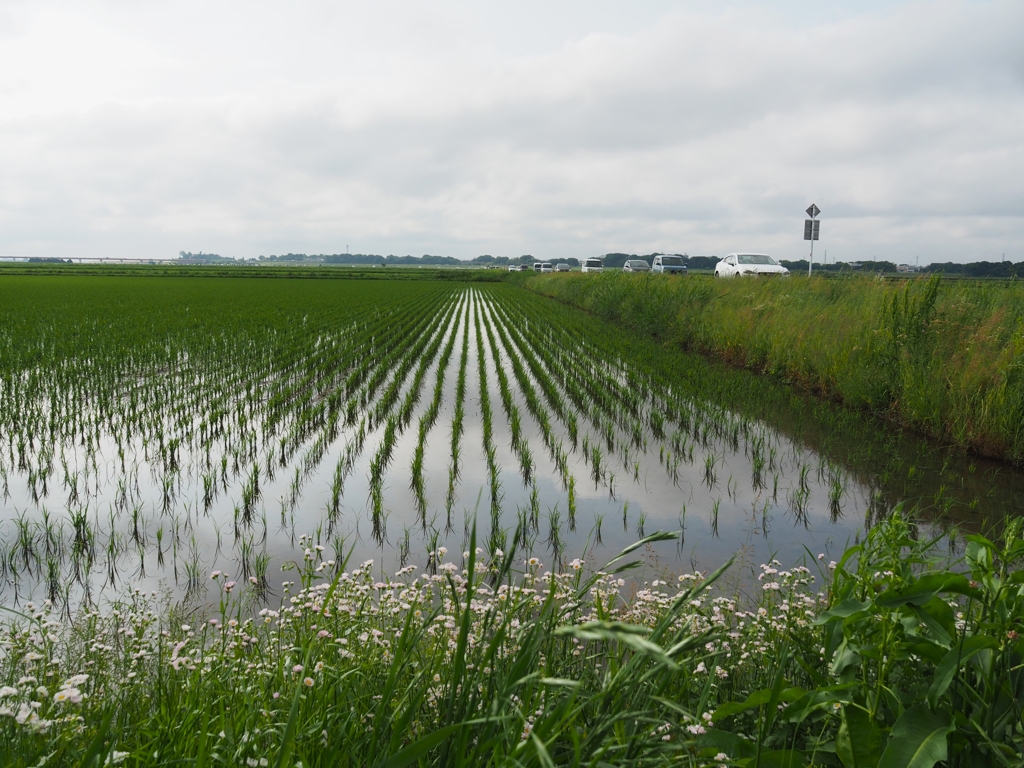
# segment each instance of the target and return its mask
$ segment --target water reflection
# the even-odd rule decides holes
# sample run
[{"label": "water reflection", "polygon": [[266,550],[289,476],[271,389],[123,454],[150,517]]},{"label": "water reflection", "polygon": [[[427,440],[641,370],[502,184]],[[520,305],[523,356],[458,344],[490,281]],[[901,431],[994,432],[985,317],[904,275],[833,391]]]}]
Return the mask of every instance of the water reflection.
[{"label": "water reflection", "polygon": [[[159,370],[143,371],[120,386],[145,388],[148,412],[141,418],[102,419],[87,400],[79,404],[69,433],[41,435],[28,423],[8,435],[0,460],[3,506],[0,594],[6,604],[44,597],[71,606],[129,586],[170,591],[178,597],[202,596],[210,571],[222,570],[268,596],[286,575],[280,567],[301,560],[309,548],[324,547],[336,562],[372,560],[389,572],[411,563],[426,567],[439,546],[463,552],[475,517],[484,547],[540,557],[552,568],[578,557],[596,565],[634,540],[658,530],[679,530],[680,539],[647,548],[652,569],[711,570],[739,550],[751,564],[776,558],[789,563],[819,552],[831,557],[900,502],[915,510],[930,536],[956,525],[980,531],[1023,502],[1022,474],[1008,466],[958,454],[858,414],[801,396],[761,378],[620,336],[601,322],[503,286],[451,290],[439,300],[402,307],[371,325],[358,320],[297,338],[295,358],[260,370],[226,361],[217,375],[247,396],[200,402],[182,383],[205,374],[189,371],[187,348],[176,357],[181,368],[170,380]],[[260,381],[283,376],[297,382],[286,397],[263,399],[253,393]],[[62,392],[52,386],[37,403],[59,400]],[[398,314],[402,333],[385,333]]]}]

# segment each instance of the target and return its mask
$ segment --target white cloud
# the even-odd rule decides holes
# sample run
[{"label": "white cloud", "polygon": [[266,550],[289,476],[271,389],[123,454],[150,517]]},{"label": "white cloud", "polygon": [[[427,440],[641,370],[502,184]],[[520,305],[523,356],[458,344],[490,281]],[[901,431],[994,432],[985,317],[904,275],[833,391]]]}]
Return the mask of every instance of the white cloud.
[{"label": "white cloud", "polygon": [[620,4],[521,5],[389,3],[337,5],[312,3],[111,4],[0,3],[0,255],[171,255],[182,249],[246,256],[282,251],[400,253],[586,255],[614,250],[719,253],[756,246],[788,259],[803,255],[802,210],[813,200],[824,210],[822,247],[841,258],[946,259],[1024,258],[1024,49],[1018,44],[1024,9],[1018,2],[912,3],[862,11],[837,6],[807,22],[793,10],[664,3],[635,11]]}]

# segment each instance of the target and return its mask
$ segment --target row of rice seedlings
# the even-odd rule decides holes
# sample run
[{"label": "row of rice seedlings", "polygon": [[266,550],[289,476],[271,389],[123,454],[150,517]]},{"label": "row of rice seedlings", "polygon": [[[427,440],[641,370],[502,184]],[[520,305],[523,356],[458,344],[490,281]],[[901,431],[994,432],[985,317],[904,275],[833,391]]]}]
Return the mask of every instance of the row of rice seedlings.
[{"label": "row of rice seedlings", "polygon": [[[599,407],[590,410],[592,415],[599,411],[602,403],[615,412],[615,421],[629,430],[633,445],[640,448],[645,446],[644,428],[648,428],[661,439],[667,431],[668,421],[674,417],[680,418],[682,427],[692,431],[708,446],[712,435],[723,436],[732,433],[732,447],[738,447],[738,435],[748,435],[751,426],[749,421],[736,419],[721,409],[713,409],[709,415],[706,409],[695,407],[693,403],[676,404],[679,399],[648,377],[638,374],[628,366],[620,365],[616,377],[632,383],[630,388],[644,393],[644,400],[651,402],[645,425],[630,417],[630,413],[641,413],[641,405],[636,396],[627,401],[629,406],[620,408],[609,404],[608,391],[622,390],[615,381],[607,379],[596,386],[593,379],[586,381],[587,393],[586,401],[573,384],[580,371],[587,371],[592,364],[584,360],[578,365],[561,366],[559,359],[572,358],[572,351],[589,343],[583,338],[565,339],[565,324],[552,322],[543,333],[537,330],[537,324],[518,323],[531,330],[535,350],[550,370],[556,372],[568,395],[579,406],[589,400]],[[678,467],[681,460],[692,461],[693,446],[681,430],[674,430],[672,443],[677,458],[664,462],[664,445],[661,450],[661,459],[674,483],[678,481]],[[620,450],[624,466],[637,475],[637,464],[629,461],[628,450]],[[603,358],[598,355],[589,355],[590,361]],[[606,437],[611,438],[610,429]],[[545,336],[550,343],[544,343]]]},{"label": "row of rice seedlings", "polygon": [[[678,482],[678,467],[681,460],[692,460],[692,444],[687,445],[688,441],[684,435],[677,430],[673,434],[673,445],[676,455],[674,459],[670,456],[666,462],[664,445],[661,451],[661,458],[673,482]],[[648,417],[648,425],[653,431],[665,434],[665,416],[657,410],[658,406],[653,404]],[[641,443],[640,429],[635,423],[632,427],[632,436],[634,444]],[[562,343],[557,347],[561,349],[574,348],[576,345]],[[635,478],[638,473],[639,465],[634,462],[631,466]],[[549,358],[546,362],[550,368],[556,366]],[[628,457],[623,455],[624,465],[629,466]],[[570,381],[569,376],[562,376],[563,381]],[[572,396],[571,388],[567,386],[567,392]],[[666,411],[673,412],[672,408],[666,407]],[[652,391],[650,395],[653,400],[655,395]],[[600,395],[595,400],[601,400]]]},{"label": "row of rice seedlings", "polygon": [[[585,366],[578,365],[574,357],[564,349],[553,345],[551,334],[543,334],[536,330],[537,324],[522,323],[505,313],[505,308],[501,308],[510,333],[515,333],[513,329],[520,325],[527,329],[526,335],[530,337],[530,343],[521,343],[521,349],[531,349],[543,362],[543,367],[530,353],[525,353],[534,375],[546,381],[549,389],[557,391],[550,377],[542,368],[547,368],[560,384],[573,404],[584,413],[588,413],[592,422],[605,441],[609,452],[614,452],[617,447],[624,466],[628,466],[628,443],[616,439],[616,423],[629,431],[638,445],[645,445],[641,425],[629,416],[629,412],[615,401],[606,397],[607,388],[604,383],[595,382],[591,377],[587,384],[587,390],[591,393],[601,393],[596,397],[589,397],[580,390],[576,380],[581,377],[587,378]],[[571,434],[576,427],[574,413],[571,419],[565,422]],[[560,356],[569,358],[569,364],[563,367]],[[584,449],[584,456],[590,456],[592,451]],[[554,396],[548,399],[560,401],[560,396]],[[588,449],[591,441],[587,438]],[[606,407],[608,412],[602,413]]]},{"label": "row of rice seedlings", "polygon": [[425,483],[423,475],[423,462],[427,435],[436,423],[444,394],[445,376],[458,333],[458,320],[462,313],[462,303],[466,298],[461,296],[460,301],[448,323],[447,340],[436,368],[435,381],[431,402],[418,421],[417,434],[417,441],[411,466],[410,486],[414,493],[415,502],[423,526],[426,527],[426,510]]},{"label": "row of rice seedlings", "polygon": [[[178,455],[182,445],[173,438],[165,440],[161,431],[157,437],[157,446],[163,446],[160,450],[165,464],[171,472],[177,473],[180,469]],[[254,500],[258,498],[256,488],[258,481],[258,474],[254,472],[255,484],[250,477],[243,490],[243,507],[247,514],[251,512]],[[212,475],[206,472],[203,476],[204,484],[204,505],[207,509],[212,502],[216,487]],[[167,502],[172,502],[179,481],[174,474],[162,480]],[[306,455],[304,465],[307,470],[316,459],[311,460],[307,457],[314,456],[320,452],[326,442],[322,433]],[[128,497],[126,485],[123,479],[119,483],[119,505],[126,506]],[[242,451],[232,450],[233,465],[240,465],[244,459]],[[119,451],[123,466],[124,442],[118,439]],[[222,462],[222,472],[227,462],[225,455]],[[78,481],[76,476],[74,487],[78,487]],[[165,503],[164,508],[170,507],[171,503]],[[159,551],[163,549],[162,545],[158,547]]]},{"label": "row of rice seedlings", "polygon": [[388,387],[374,406],[371,424],[376,424],[389,417],[393,407],[397,402],[400,395],[403,383],[414,365],[419,362],[422,371],[430,362],[429,353],[424,354],[424,349],[429,349],[428,343],[433,340],[439,343],[438,329],[443,328],[448,316],[448,307],[444,306],[430,319],[425,331],[420,335],[416,342],[410,346],[399,363]]},{"label": "row of rice seedlings", "polygon": [[[374,540],[383,545],[384,534],[381,525],[384,516],[383,501],[383,477],[392,455],[398,437],[403,431],[408,419],[403,412],[407,406],[409,414],[413,404],[418,397],[423,378],[443,339],[447,324],[450,320],[454,306],[442,308],[424,334],[421,341],[410,349],[400,365],[387,392],[378,403],[375,410],[376,418],[380,418],[387,412],[387,422],[381,443],[370,463],[370,490]],[[393,414],[388,413],[397,401],[399,389],[417,358],[419,363],[417,372],[407,393],[403,408]]]},{"label": "row of rice seedlings", "polygon": [[502,359],[502,353],[496,342],[492,328],[489,313],[485,312],[483,316],[483,326],[494,363],[494,368],[499,386],[499,391],[503,407],[510,430],[510,446],[515,453],[519,462],[520,474],[525,485],[531,483],[534,471],[534,463],[527,441],[522,432],[522,422],[518,407],[514,402]]},{"label": "row of rice seedlings", "polygon": [[565,424],[570,441],[574,449],[577,447],[579,438],[577,421],[575,412],[567,406],[561,392],[548,375],[547,371],[539,364],[530,345],[524,338],[515,325],[506,323],[504,327],[511,339],[516,343],[518,352],[526,363],[534,379],[538,384],[552,412]]},{"label": "row of rice seedlings", "polygon": [[499,477],[500,471],[496,461],[496,451],[493,442],[493,418],[490,403],[487,378],[487,362],[480,320],[481,309],[479,298],[474,305],[473,318],[478,367],[479,394],[482,428],[482,445],[486,461],[490,494],[490,511],[491,519],[489,549],[492,553],[502,549],[505,538],[502,533],[501,516],[501,485]]},{"label": "row of rice seedlings", "polygon": [[[170,456],[168,463],[171,469],[175,468],[176,458],[176,450],[177,446],[174,443],[174,441],[170,441],[170,450],[163,450],[162,452],[164,456]],[[123,452],[124,447],[118,435],[119,452]],[[165,445],[162,434],[158,435],[159,440],[158,441],[161,446]]]},{"label": "row of rice seedlings", "polygon": [[[582,455],[591,468],[591,475],[596,487],[603,482],[607,486],[610,495],[614,497],[614,475],[606,470],[607,464],[604,460],[604,452],[588,433],[583,438]],[[602,438],[606,443],[610,453],[618,446],[624,467],[629,467],[629,446],[627,442],[617,440],[615,426],[611,419],[602,418],[598,409],[590,408],[592,422],[604,427]],[[528,352],[524,352],[524,356],[528,356],[532,361],[532,366],[540,375],[547,376],[539,362]],[[542,346],[533,348],[542,358],[546,357],[553,362],[550,352]],[[503,315],[507,327],[511,328],[518,324],[528,328],[531,324],[514,322],[508,315]],[[578,392],[574,395],[569,393],[570,400],[579,400],[583,409],[587,407],[584,399]],[[551,370],[557,375],[561,373],[556,365],[551,365]],[[564,387],[568,377],[560,375],[559,380]],[[519,349],[525,350],[530,346],[524,342]]]},{"label": "row of rice seedlings", "polygon": [[[387,418],[383,441],[371,463],[371,504],[374,538],[383,541],[383,529],[381,524],[384,518],[382,487],[383,473],[390,459],[397,437],[402,431],[401,415],[390,415],[391,411],[398,398],[402,386],[415,361],[420,360],[420,380],[429,360],[424,360],[423,349],[427,347],[427,357],[432,356],[431,349],[435,349],[440,340],[436,330],[443,324],[444,311],[429,317],[423,317],[411,328],[404,344],[397,345],[384,359],[376,363],[377,372],[386,372],[395,366],[394,360],[398,357],[397,368],[391,377],[390,383],[373,410],[360,426],[360,431],[364,436],[376,419]],[[330,508],[336,516],[346,470],[339,465],[335,470],[335,478],[332,483]],[[353,398],[368,403],[374,398],[373,388],[381,386],[386,377],[376,374],[370,378]],[[344,458],[346,465],[351,466],[362,447],[362,439],[354,443],[349,443]]]},{"label": "row of rice seedlings", "polygon": [[[139,557],[138,573],[145,574],[145,552],[152,543],[158,569],[170,565],[176,584],[198,572],[198,558],[193,541],[192,562],[182,562],[179,554],[190,528],[188,516],[172,515],[162,521],[147,519],[139,508],[133,511],[133,531],[122,533],[118,531],[118,515],[112,507],[108,509],[108,526],[104,529],[98,515],[91,515],[87,505],[70,511],[66,518],[56,518],[45,508],[37,521],[22,513],[14,519],[18,535],[0,550],[0,578],[15,588],[15,601],[23,583],[42,583],[50,600],[62,600],[73,590],[79,590],[87,600],[93,589],[92,575],[99,572],[104,578],[100,589],[116,586],[127,561],[133,557]],[[265,519],[261,541],[267,540]],[[236,520],[236,545],[240,539]]]},{"label": "row of rice seedlings", "polygon": [[562,446],[561,441],[555,436],[547,410],[536,393],[530,380],[502,323],[496,321],[495,326],[498,338],[501,342],[529,411],[540,428],[543,441],[560,476],[564,487],[568,487],[568,454]]},{"label": "row of rice seedlings", "polygon": [[451,528],[451,516],[456,497],[456,486],[461,470],[460,452],[461,448],[461,439],[464,429],[464,406],[466,386],[466,376],[469,348],[469,336],[470,328],[468,320],[470,309],[468,302],[464,312],[460,314],[459,323],[461,329],[462,339],[461,351],[454,400],[454,407],[450,433],[450,462],[445,506],[447,518],[447,526]]}]

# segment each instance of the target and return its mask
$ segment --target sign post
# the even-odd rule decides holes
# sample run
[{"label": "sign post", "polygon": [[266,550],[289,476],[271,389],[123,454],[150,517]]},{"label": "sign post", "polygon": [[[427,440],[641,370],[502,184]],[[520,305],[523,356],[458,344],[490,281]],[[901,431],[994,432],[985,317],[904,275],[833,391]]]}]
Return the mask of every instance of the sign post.
[{"label": "sign post", "polygon": [[812,276],[813,264],[813,242],[819,239],[820,223],[817,218],[821,211],[814,203],[805,211],[811,219],[805,220],[804,231],[804,239],[811,241],[809,262],[808,269],[808,276]]}]

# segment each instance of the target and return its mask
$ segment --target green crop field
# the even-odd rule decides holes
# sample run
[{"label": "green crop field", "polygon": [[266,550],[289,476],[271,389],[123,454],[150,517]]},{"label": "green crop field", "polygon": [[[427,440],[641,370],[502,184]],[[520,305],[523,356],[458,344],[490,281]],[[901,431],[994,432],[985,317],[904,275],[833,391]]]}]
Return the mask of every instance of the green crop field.
[{"label": "green crop field", "polygon": [[936,445],[860,412],[799,394],[780,383],[671,349],[632,322],[611,323],[537,295],[496,273],[404,270],[84,270],[47,265],[44,270],[0,270],[0,605],[10,618],[0,642],[0,764],[174,765],[934,765],[1016,764],[1021,752],[1019,600],[1009,568],[1024,551],[1016,521],[993,543],[986,539],[1024,499],[1024,477],[1009,466]]}]

